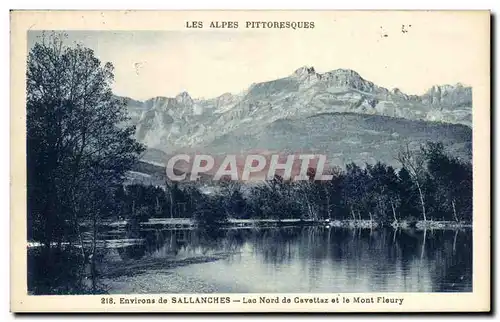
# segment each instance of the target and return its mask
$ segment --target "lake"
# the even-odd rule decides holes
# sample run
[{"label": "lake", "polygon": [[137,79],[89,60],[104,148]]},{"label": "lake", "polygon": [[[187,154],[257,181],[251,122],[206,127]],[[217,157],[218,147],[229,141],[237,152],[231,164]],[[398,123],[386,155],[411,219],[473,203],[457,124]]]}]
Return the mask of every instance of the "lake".
[{"label": "lake", "polygon": [[107,231],[103,237],[108,242],[99,259],[98,269],[101,273],[101,279],[110,293],[209,293],[213,292],[260,293],[413,292],[472,292],[472,233],[471,229],[457,230],[395,230],[391,228],[367,229],[351,229],[320,226],[302,226],[296,227],[262,228],[235,228],[206,232],[190,229],[167,230],[151,228],[130,232],[115,229]]}]

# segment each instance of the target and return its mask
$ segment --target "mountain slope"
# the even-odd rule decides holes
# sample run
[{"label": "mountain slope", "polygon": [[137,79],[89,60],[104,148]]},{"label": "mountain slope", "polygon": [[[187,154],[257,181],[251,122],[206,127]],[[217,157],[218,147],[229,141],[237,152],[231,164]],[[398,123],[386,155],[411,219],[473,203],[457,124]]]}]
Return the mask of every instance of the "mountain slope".
[{"label": "mountain slope", "polygon": [[212,153],[238,153],[255,150],[286,151],[290,153],[300,152],[326,154],[331,164],[341,166],[351,162],[362,164],[381,161],[398,167],[398,163],[395,158],[400,148],[409,143],[411,148],[418,149],[420,145],[428,141],[435,141],[437,137],[453,154],[467,161],[471,158],[471,142],[472,131],[468,126],[443,123],[410,120],[374,115],[367,115],[351,113],[325,113],[298,119],[282,119],[258,128],[242,128],[220,137],[203,148]]},{"label": "mountain slope", "polygon": [[[396,143],[442,139],[460,155],[467,156],[471,139],[472,89],[459,84],[455,85],[434,86],[421,96],[404,94],[397,89],[389,90],[364,79],[353,70],[340,69],[320,74],[311,67],[301,67],[287,77],[271,81],[253,84],[243,92],[234,95],[227,93],[215,98],[206,100],[193,99],[185,91],[174,98],[158,97],[140,103],[132,100],[129,108],[137,126],[136,137],[150,147],[169,153],[185,148],[219,151],[229,148],[247,149],[251,148],[296,149],[304,146],[318,148],[323,144],[328,153],[340,153],[346,156],[338,160],[359,160],[355,155],[364,155],[363,160],[388,159],[384,154],[393,153]],[[361,144],[346,143],[349,138]],[[141,117],[137,119],[138,111],[142,111]],[[350,126],[343,128],[342,121]]]}]

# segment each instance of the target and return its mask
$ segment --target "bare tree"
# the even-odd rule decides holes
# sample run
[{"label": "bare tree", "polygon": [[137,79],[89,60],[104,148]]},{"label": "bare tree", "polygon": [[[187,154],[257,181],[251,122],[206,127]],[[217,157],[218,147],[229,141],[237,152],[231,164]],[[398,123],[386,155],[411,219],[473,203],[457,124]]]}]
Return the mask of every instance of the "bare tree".
[{"label": "bare tree", "polygon": [[407,142],[404,147],[402,147],[398,154],[397,159],[401,164],[405,168],[406,168],[412,179],[415,183],[419,194],[421,209],[424,222],[427,221],[426,211],[425,198],[423,190],[423,184],[425,176],[425,158],[421,153],[417,152],[411,151]]}]

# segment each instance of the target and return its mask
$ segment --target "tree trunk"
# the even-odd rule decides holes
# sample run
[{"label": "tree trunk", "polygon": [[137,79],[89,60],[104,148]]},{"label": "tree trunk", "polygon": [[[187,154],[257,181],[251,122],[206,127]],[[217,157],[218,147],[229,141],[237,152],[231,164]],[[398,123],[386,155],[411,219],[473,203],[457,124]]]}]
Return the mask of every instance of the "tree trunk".
[{"label": "tree trunk", "polygon": [[75,227],[79,240],[81,248],[81,252],[83,260],[85,261],[86,257],[85,252],[83,238],[81,232],[80,227],[76,213],[74,211],[74,217],[73,219]]},{"label": "tree trunk", "polygon": [[452,206],[454,217],[456,222],[459,222],[457,215],[455,204],[455,200],[452,200]]},{"label": "tree trunk", "polygon": [[83,261],[85,262],[86,258],[84,246],[83,239],[81,232],[80,227],[78,220],[78,215],[81,211],[81,205],[77,204],[77,202],[73,191],[71,194],[71,201],[72,213],[73,217],[72,219],[74,227],[75,230],[78,236],[79,241],[81,248],[81,252]]},{"label": "tree trunk", "polygon": [[174,218],[174,211],[173,207],[174,207],[173,203],[173,199],[172,192],[173,191],[169,190],[170,207],[170,214],[171,218]]},{"label": "tree trunk", "polygon": [[393,214],[394,220],[396,223],[398,222],[395,210],[394,204],[391,199],[391,206]]},{"label": "tree trunk", "polygon": [[316,220],[317,219],[314,211],[312,208],[311,204],[308,202],[307,201],[308,210],[310,217],[314,220]]},{"label": "tree trunk", "polygon": [[94,214],[93,219],[93,232],[92,249],[90,261],[91,268],[92,288],[94,293],[95,293],[97,288],[96,281],[97,276],[96,271],[96,257],[97,243],[98,231],[97,220],[97,216],[98,215]]},{"label": "tree trunk", "polygon": [[94,257],[97,247],[97,237],[98,233],[97,222],[97,217],[95,214],[93,217],[93,232],[92,247],[92,251],[91,253]]},{"label": "tree trunk", "polygon": [[327,188],[326,185],[324,188],[326,197],[326,201],[327,211],[328,219],[331,219],[330,201],[330,196]]},{"label": "tree trunk", "polygon": [[306,201],[307,206],[309,215],[311,219],[316,220],[317,220],[317,217],[315,213],[312,208],[312,207],[307,196],[307,193],[303,193],[304,198]]},{"label": "tree trunk", "polygon": [[351,207],[351,213],[353,217],[353,220],[356,221],[356,218],[353,210]]},{"label": "tree trunk", "polygon": [[423,218],[425,223],[427,221],[426,214],[425,204],[424,199],[423,193],[422,191],[419,183],[418,180],[415,180],[419,193],[421,205]]}]

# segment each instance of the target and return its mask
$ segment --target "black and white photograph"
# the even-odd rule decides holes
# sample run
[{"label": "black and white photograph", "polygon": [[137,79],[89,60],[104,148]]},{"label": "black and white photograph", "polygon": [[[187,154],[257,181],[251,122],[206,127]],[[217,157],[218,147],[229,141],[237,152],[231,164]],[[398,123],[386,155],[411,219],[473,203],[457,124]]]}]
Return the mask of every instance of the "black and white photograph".
[{"label": "black and white photograph", "polygon": [[[29,297],[98,295],[102,305],[141,300],[141,296],[169,294],[171,303],[212,303],[265,304],[284,299],[277,294],[287,294],[292,304],[328,303],[346,303],[382,305],[396,309],[405,305],[404,293],[471,294],[477,290],[474,277],[482,268],[474,265],[477,216],[489,219],[489,212],[477,213],[476,190],[476,109],[489,112],[489,106],[473,104],[484,91],[472,71],[487,46],[479,47],[478,30],[489,32],[489,16],[485,12],[397,14],[368,14],[366,19],[344,13],[318,14],[261,16],[258,12],[243,18],[210,19],[206,11],[203,16],[191,13],[173,30],[36,28],[26,31],[25,54],[25,207],[26,290]],[[134,295],[122,299],[112,295]]]}]

